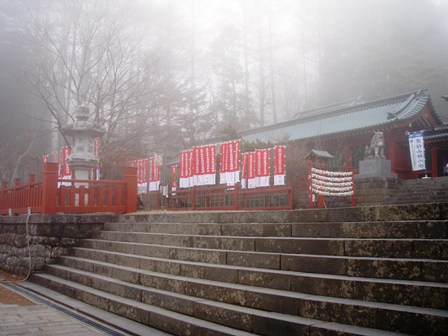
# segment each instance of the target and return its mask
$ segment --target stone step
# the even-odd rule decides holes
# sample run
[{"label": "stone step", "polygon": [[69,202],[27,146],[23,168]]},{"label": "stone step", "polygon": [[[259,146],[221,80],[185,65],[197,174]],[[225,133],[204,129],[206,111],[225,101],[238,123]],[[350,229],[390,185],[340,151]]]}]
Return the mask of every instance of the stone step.
[{"label": "stone step", "polygon": [[[292,254],[228,250],[195,248],[147,244],[118,242],[90,239],[82,240],[79,246],[90,250],[94,253],[101,253],[107,251],[124,253],[123,259],[129,258],[130,255],[136,255],[161,258],[247,267],[251,267],[315,273],[323,273],[361,277],[365,277],[423,281],[433,281],[448,282],[448,261],[428,259],[383,258],[301,254]],[[73,251],[78,250],[74,247]]]},{"label": "stone step", "polygon": [[432,181],[428,183],[426,180],[425,182],[414,180],[409,180],[399,188],[401,189],[399,190],[414,190],[418,189],[423,190],[427,189],[430,190],[443,190],[448,187],[448,183],[444,182],[437,181]]},{"label": "stone step", "polygon": [[246,332],[214,323],[208,322],[195,317],[181,314],[151,305],[112,294],[70,281],[65,280],[48,274],[32,274],[32,281],[47,288],[51,289],[75,299],[142,324],[161,330],[173,335],[202,335],[237,336],[251,336],[255,334]]},{"label": "stone step", "polygon": [[[313,272],[296,272],[281,270],[270,270],[248,267],[226,265],[225,272],[221,271],[223,265],[202,263],[195,265],[191,262],[140,256],[118,253],[77,248],[73,252],[74,256],[88,259],[93,258],[99,261],[113,263],[118,265],[127,266],[171,274],[180,274],[195,277],[204,277],[208,279],[221,281],[234,282],[259,286],[292,290],[304,291],[323,290],[325,294],[325,289],[319,288],[319,283],[308,289],[306,286],[314,282],[307,277],[304,283],[300,275],[306,274],[317,275],[324,279],[333,278],[345,280],[340,295],[348,296],[353,295],[367,295],[367,297],[375,297],[362,281],[372,281],[360,276],[355,277],[342,274],[327,274],[323,271]],[[384,287],[380,282],[385,282],[389,288],[394,288],[394,294],[386,302],[393,302],[395,295],[403,300],[398,291],[399,289],[403,290],[403,282],[406,286],[411,282],[422,287],[422,283],[414,279],[399,280],[375,278],[378,284],[370,285],[372,291],[378,289],[379,300],[388,293],[379,291]],[[422,296],[425,292],[439,307],[443,307],[447,301],[444,295],[446,288],[446,284],[430,284],[430,288],[421,292]],[[406,298],[407,302],[425,302],[420,295],[413,297]],[[326,280],[326,285],[330,282],[337,285],[327,287],[330,290],[338,291],[337,284],[342,282]],[[406,287],[403,296],[412,292]],[[431,287],[443,287],[438,291],[433,291]],[[435,282],[440,281],[436,276],[430,281]],[[358,277],[361,283],[354,282]],[[320,295],[323,292],[315,292]]]},{"label": "stone step", "polygon": [[435,196],[427,196],[423,197],[421,196],[409,196],[408,194],[404,194],[402,195],[398,194],[389,200],[390,204],[408,204],[413,203],[411,204],[420,203],[424,203],[437,202],[442,200],[442,199]]},{"label": "stone step", "polygon": [[439,202],[448,202],[448,179],[443,177],[441,178],[436,178],[416,180],[409,180],[403,181],[394,193],[389,201],[390,204],[428,203]]},{"label": "stone step", "polygon": [[405,206],[397,205],[371,206],[366,206],[350,208],[322,209],[310,209],[275,211],[226,211],[222,212],[210,211],[206,211],[194,212],[190,211],[182,212],[163,212],[128,214],[119,216],[118,222],[127,223],[227,223],[235,224],[246,223],[280,223],[323,222],[339,222],[411,220],[418,218],[421,220],[444,220],[448,218],[448,203],[442,203],[418,204],[409,204]]},{"label": "stone step", "polygon": [[[389,331],[428,333],[439,333],[448,327],[448,312],[439,310],[377,303],[308,295],[264,288],[258,289],[246,286],[172,276],[161,275],[157,273],[140,271],[140,284],[130,283],[93,273],[81,271],[61,266],[49,266],[49,273],[62,278],[129,299],[157,305],[165,309],[188,315],[192,315],[194,311],[201,311],[201,318],[216,323],[223,324],[229,327],[252,332],[252,325],[250,321],[259,310],[296,317],[316,320],[318,318],[325,321],[358,326],[368,328],[374,328],[378,320],[387,318],[388,324],[382,323],[382,327]],[[268,324],[264,319],[261,323]],[[412,321],[411,326],[406,322]]]},{"label": "stone step", "polygon": [[401,190],[396,194],[401,195],[405,195],[406,193],[410,196],[433,197],[440,197],[440,199],[444,199],[447,195],[448,194],[446,190],[430,189],[423,188],[420,190]]},{"label": "stone step", "polygon": [[114,313],[128,317],[176,335],[382,335],[394,332],[424,335],[445,335],[448,325],[448,202],[399,206],[391,206],[261,212],[155,212],[120,216],[116,222],[104,224],[105,230],[71,248],[68,256],[58,257],[57,264],[47,266],[45,274],[33,276],[33,280]]},{"label": "stone step", "polygon": [[374,221],[358,222],[309,222],[276,224],[272,223],[220,223],[125,223],[121,222],[113,223],[107,223],[103,226],[105,231],[133,232],[149,233],[203,235],[221,236],[266,237],[317,237],[350,238],[369,238],[426,239],[448,239],[448,219],[439,220]]},{"label": "stone step", "polygon": [[[164,309],[138,301],[127,299],[82,285],[46,274],[34,274],[33,281],[41,285],[59,292],[64,292],[68,296],[100,308],[167,332],[173,335],[185,336],[183,335],[238,336],[260,335],[273,336],[298,335],[317,335],[334,334],[345,336],[364,335],[362,336],[403,335],[403,334],[381,330],[325,322],[290,316],[285,316],[268,312],[258,311],[259,316],[251,314],[249,322],[251,326],[252,332],[241,331],[217,324],[202,320],[203,312],[201,308],[202,300],[195,304],[200,308],[193,310],[193,316],[188,316]],[[250,313],[254,310],[244,309]],[[228,318],[228,314],[223,316]]]},{"label": "stone step", "polygon": [[389,204],[406,205],[406,204],[427,203],[433,202],[438,203],[438,202],[447,201],[445,200],[447,199],[434,196],[428,196],[427,198],[423,198],[419,196],[413,196],[409,197],[408,195],[395,195],[394,197],[389,200],[388,199]]},{"label": "stone step", "polygon": [[246,236],[291,236],[291,224],[261,223],[247,224],[249,223],[228,224],[206,223],[132,223],[125,223],[120,222],[116,223],[106,223],[103,230],[110,231],[135,232],[145,232],[171,234],[184,234],[207,235],[215,235],[236,236],[241,235],[242,231]]},{"label": "stone step", "polygon": [[448,219],[442,220],[411,220],[389,221],[384,221],[346,222],[324,223],[308,223],[292,224],[291,232],[293,237],[302,237],[355,238],[359,239],[368,238],[384,238],[407,239],[448,239]]},{"label": "stone step", "polygon": [[[67,311],[74,314],[83,321],[89,321],[89,323],[97,323],[99,327],[105,333],[95,333],[95,335],[128,335],[126,336],[137,335],[164,336],[170,336],[172,335],[117,315],[72,298],[32,282],[26,281],[24,282],[15,282],[15,286],[25,290],[25,292],[48,302],[53,309]],[[66,331],[66,335],[71,335],[69,331]],[[105,331],[105,328],[110,329]]]},{"label": "stone step", "polygon": [[249,237],[211,236],[178,234],[145,233],[135,232],[101,231],[95,235],[95,239],[122,242],[129,242],[145,244],[167,245],[181,247],[217,249],[246,251],[263,252],[273,252],[289,254],[315,254],[349,256],[381,257],[400,258],[435,259],[448,260],[448,240],[412,239],[360,239],[338,238],[314,238],[292,237]]},{"label": "stone step", "polygon": [[223,282],[251,286],[324,296],[330,296],[349,299],[373,301],[387,303],[438,309],[446,309],[448,305],[448,284],[408,281],[387,280],[370,278],[363,278],[272,270],[246,268],[231,266],[188,262],[135,256],[139,259],[139,268],[135,268],[107,262],[76,257],[59,257],[59,264],[84,271],[110,276],[117,279],[133,283],[139,283],[139,270],[161,273],[198,279]]},{"label": "stone step", "polygon": [[420,197],[424,198],[431,197],[440,197],[440,199],[444,199],[447,195],[448,194],[446,190],[432,189],[427,189],[423,187],[420,189],[404,189],[397,192],[396,195],[401,195],[399,196],[406,195],[406,194],[411,197]]},{"label": "stone step", "polygon": [[399,192],[397,193],[403,194],[407,192],[410,194],[426,196],[427,195],[445,195],[447,194],[446,189],[448,186],[439,187],[431,186],[428,187],[424,186],[416,186],[418,185],[410,187],[408,186],[405,188],[400,188]]}]

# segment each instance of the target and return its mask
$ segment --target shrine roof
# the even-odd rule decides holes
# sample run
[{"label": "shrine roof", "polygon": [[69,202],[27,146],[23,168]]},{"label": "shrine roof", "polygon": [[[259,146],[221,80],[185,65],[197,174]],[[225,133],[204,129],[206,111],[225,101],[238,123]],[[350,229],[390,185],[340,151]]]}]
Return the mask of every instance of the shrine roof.
[{"label": "shrine roof", "polygon": [[437,123],[442,123],[441,119],[434,111],[431,103],[429,94],[425,91],[418,91],[410,93],[366,103],[360,103],[357,100],[347,101],[340,104],[335,104],[301,112],[297,117],[291,120],[263,127],[248,130],[240,132],[242,140],[251,141],[276,142],[284,140],[298,140],[320,136],[325,136],[339,133],[348,132],[377,127],[379,131],[385,126],[414,118],[420,114],[428,103]]},{"label": "shrine roof", "polygon": [[444,123],[444,125],[430,129],[423,130],[423,135],[425,142],[428,141],[432,141],[443,140],[447,141],[448,139],[448,125]]}]

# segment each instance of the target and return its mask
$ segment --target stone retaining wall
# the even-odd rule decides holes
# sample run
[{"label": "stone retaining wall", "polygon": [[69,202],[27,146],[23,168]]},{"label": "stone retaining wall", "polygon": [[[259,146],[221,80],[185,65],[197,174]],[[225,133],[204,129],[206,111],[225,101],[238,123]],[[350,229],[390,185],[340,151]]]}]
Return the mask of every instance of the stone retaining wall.
[{"label": "stone retaining wall", "polygon": [[[29,218],[28,224],[29,242],[31,254],[31,267],[33,272],[42,270],[46,264],[54,261],[56,257],[66,254],[69,247],[76,245],[79,239],[89,238],[93,232],[101,230],[105,222],[112,222],[117,220],[115,215],[96,214],[88,215],[50,215],[32,214]],[[27,215],[19,216],[0,216],[0,268],[10,273],[22,275],[27,275],[29,268],[29,254],[26,231],[26,225]]]},{"label": "stone retaining wall", "polygon": [[372,177],[370,178],[357,178],[355,181],[355,192],[356,204],[360,206],[364,205],[379,204],[389,204],[393,198],[397,193],[402,185],[403,181],[395,178],[381,177]]}]

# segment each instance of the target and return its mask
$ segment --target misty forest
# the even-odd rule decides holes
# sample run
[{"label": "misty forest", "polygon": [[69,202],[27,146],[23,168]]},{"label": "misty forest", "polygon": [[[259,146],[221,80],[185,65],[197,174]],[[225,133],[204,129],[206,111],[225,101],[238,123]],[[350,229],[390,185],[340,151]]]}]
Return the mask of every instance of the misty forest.
[{"label": "misty forest", "polygon": [[288,120],[300,115],[301,111],[358,97],[373,100],[427,88],[439,116],[448,121],[448,104],[440,96],[448,94],[448,1],[422,0],[95,0],[0,0],[0,180],[10,180],[17,175],[38,169],[44,154],[50,154],[66,143],[59,130],[73,119],[76,105],[89,105],[92,121],[106,129],[106,134],[102,137],[100,159],[104,162],[120,163],[124,160],[160,153],[168,158],[177,155],[181,150],[214,139],[232,139],[238,131]]}]

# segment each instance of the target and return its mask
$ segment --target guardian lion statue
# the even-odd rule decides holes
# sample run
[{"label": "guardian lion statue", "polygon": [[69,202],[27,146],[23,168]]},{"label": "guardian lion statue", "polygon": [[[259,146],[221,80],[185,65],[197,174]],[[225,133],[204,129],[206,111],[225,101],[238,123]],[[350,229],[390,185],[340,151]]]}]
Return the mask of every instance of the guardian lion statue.
[{"label": "guardian lion statue", "polygon": [[365,159],[380,158],[384,159],[386,158],[384,154],[384,147],[385,145],[384,136],[383,132],[374,132],[370,145],[371,146],[367,145],[365,151]]}]

